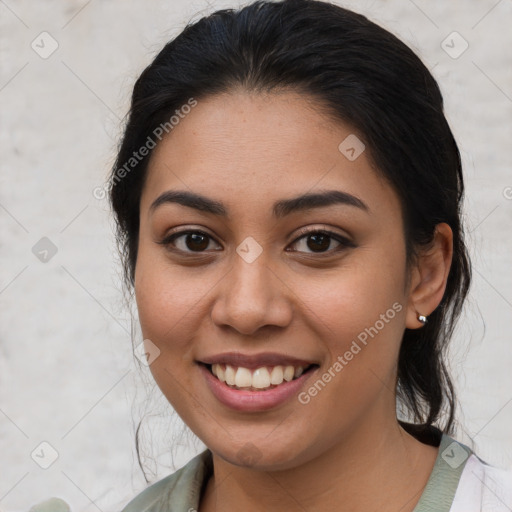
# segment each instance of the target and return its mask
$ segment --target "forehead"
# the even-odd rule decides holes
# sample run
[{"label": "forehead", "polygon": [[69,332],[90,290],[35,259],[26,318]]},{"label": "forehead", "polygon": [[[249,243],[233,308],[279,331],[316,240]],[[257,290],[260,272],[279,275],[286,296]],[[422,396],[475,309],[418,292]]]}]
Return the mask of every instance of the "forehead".
[{"label": "forehead", "polygon": [[294,92],[259,94],[238,91],[198,100],[197,105],[179,121],[154,149],[147,169],[148,174],[141,200],[141,211],[148,211],[151,204],[161,193],[170,190],[189,190],[221,201],[229,207],[228,214],[235,213],[237,209],[266,208],[277,200],[319,190],[340,190],[358,197],[370,206],[371,211],[377,213],[379,209],[399,209],[398,197],[373,167],[365,149],[356,159],[349,159],[343,151],[344,141],[353,142],[361,139],[347,123],[334,121],[326,116],[312,99]]}]

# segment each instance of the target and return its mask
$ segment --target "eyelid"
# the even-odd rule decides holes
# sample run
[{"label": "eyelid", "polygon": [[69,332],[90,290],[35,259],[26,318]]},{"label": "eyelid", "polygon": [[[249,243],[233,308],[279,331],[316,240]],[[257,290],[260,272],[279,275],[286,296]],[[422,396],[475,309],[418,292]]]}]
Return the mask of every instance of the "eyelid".
[{"label": "eyelid", "polygon": [[[349,236],[334,231],[328,226],[324,224],[319,227],[305,227],[301,228],[291,237],[291,241],[297,241],[298,237],[313,233],[324,232],[330,235],[341,238],[347,242],[352,242]],[[174,228],[165,235],[164,240],[175,234],[185,234],[189,232],[198,232],[206,235],[215,240],[215,236],[209,233],[205,228],[194,225],[189,226],[185,225]]]},{"label": "eyelid", "polygon": [[323,227],[302,228],[294,235],[294,239],[290,245],[294,245],[309,235],[316,234],[324,234],[338,243],[339,246],[324,252],[315,253],[315,252],[292,251],[286,250],[289,252],[296,252],[299,254],[313,255],[319,258],[332,256],[338,254],[344,250],[357,247],[356,245],[349,237],[336,232],[324,225]]},{"label": "eyelid", "polygon": [[185,235],[190,234],[199,234],[204,235],[217,244],[220,245],[216,238],[203,228],[183,226],[178,227],[166,233],[164,237],[160,240],[158,240],[155,242],[167,248],[172,247],[172,251],[184,254],[197,254],[195,255],[209,254],[205,252],[183,251],[173,246],[172,242],[178,238]]},{"label": "eyelid", "polygon": [[[331,256],[340,252],[344,249],[356,247],[356,244],[348,237],[330,229],[325,224],[320,227],[307,227],[301,228],[294,234],[294,238],[288,245],[293,245],[297,243],[302,239],[311,234],[324,234],[336,241],[340,245],[336,248],[324,252],[310,253],[302,251],[290,251],[287,247],[286,252],[296,252],[300,254],[316,255],[318,258]],[[214,236],[201,228],[190,226],[181,226],[172,230],[161,240],[157,241],[158,244],[162,245],[170,251],[178,254],[192,256],[207,256],[211,254],[212,250],[198,251],[186,251],[179,249],[174,246],[174,240],[191,233],[204,235],[216,244],[221,245]]]},{"label": "eyelid", "polygon": [[349,236],[339,233],[334,231],[326,225],[322,225],[322,227],[308,227],[300,228],[294,235],[294,242],[305,235],[316,233],[325,233],[334,238],[336,237],[342,239],[348,243],[353,243]]},{"label": "eyelid", "polygon": [[206,235],[214,239],[214,235],[210,234],[206,228],[195,225],[181,225],[171,229],[170,231],[166,232],[165,239],[175,234],[182,234],[190,232],[201,233]]}]

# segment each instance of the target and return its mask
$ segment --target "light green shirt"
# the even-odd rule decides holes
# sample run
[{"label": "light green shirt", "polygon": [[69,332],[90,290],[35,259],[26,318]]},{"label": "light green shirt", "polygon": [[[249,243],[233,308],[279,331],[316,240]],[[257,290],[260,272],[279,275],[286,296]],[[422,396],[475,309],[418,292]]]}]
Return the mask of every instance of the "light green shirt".
[{"label": "light green shirt", "polygon": [[[202,491],[213,471],[212,454],[210,450],[205,450],[191,460],[183,467],[174,473],[149,486],[129,502],[121,512],[194,512],[198,510]],[[439,452],[430,476],[414,512],[449,512],[453,501],[462,472],[468,459],[473,453],[471,449],[443,433],[441,439]]]}]

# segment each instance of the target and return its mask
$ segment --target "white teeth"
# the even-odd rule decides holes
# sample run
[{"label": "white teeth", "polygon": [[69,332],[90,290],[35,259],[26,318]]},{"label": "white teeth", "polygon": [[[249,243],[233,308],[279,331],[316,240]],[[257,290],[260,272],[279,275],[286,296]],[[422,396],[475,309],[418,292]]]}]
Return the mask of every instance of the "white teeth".
[{"label": "white teeth", "polygon": [[270,377],[270,380],[271,384],[276,385],[280,385],[283,381],[283,367],[281,366],[275,366],[272,370]]},{"label": "white teeth", "polygon": [[235,375],[236,375],[235,371],[232,366],[226,365],[225,375],[226,383],[230,385],[235,385]]},{"label": "white teeth", "polygon": [[290,381],[293,379],[295,370],[293,366],[287,366],[284,371],[284,380],[289,381]]},{"label": "white teeth", "polygon": [[235,386],[239,388],[267,389],[281,384],[285,381],[290,381],[301,376],[304,371],[304,367],[300,366],[296,367],[290,365],[286,366],[275,366],[270,370],[266,367],[261,367],[253,371],[243,367],[233,367],[229,365],[213,364],[211,369],[213,374],[220,380],[231,386]]},{"label": "white teeth", "polygon": [[252,386],[261,389],[266,388],[270,386],[270,375],[266,367],[262,367],[255,370],[252,376]]},{"label": "white teeth", "polygon": [[225,371],[220,364],[217,364],[217,370],[216,374],[220,380],[224,382],[226,380],[225,375]]},{"label": "white teeth", "polygon": [[252,384],[252,378],[251,371],[246,368],[240,367],[237,370],[235,377],[235,385],[238,387],[250,387]]},{"label": "white teeth", "polygon": [[226,382],[225,371],[220,364],[213,364],[212,367],[212,371],[222,382]]}]

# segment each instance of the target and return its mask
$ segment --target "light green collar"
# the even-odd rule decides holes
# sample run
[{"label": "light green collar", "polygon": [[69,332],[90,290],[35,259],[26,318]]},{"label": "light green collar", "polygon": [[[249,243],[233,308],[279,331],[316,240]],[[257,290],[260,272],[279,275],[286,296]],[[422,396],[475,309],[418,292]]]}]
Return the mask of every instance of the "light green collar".
[{"label": "light green collar", "polygon": [[[198,511],[200,498],[206,484],[213,471],[212,452],[207,449],[193,458],[182,468],[145,489],[138,495],[124,508],[121,512],[167,512],[171,510],[175,512],[189,512],[193,510]],[[473,453],[470,448],[443,433],[441,439],[439,450],[432,472],[420,498],[413,512],[449,512],[462,472],[469,457]]]},{"label": "light green collar", "polygon": [[468,459],[473,453],[471,449],[443,432],[437,457],[432,471],[418,503],[412,512],[449,512],[464,468]]}]

